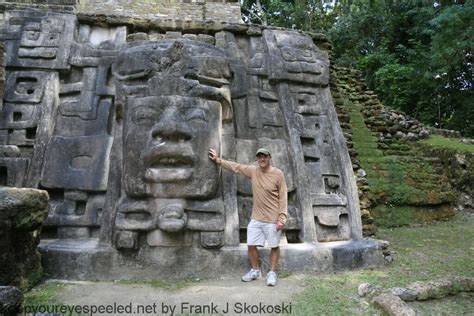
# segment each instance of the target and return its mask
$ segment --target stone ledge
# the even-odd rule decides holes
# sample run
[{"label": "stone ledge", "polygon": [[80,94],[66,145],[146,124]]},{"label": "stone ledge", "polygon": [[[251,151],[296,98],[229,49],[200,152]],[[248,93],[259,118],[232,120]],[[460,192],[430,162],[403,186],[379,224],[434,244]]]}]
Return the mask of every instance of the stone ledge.
[{"label": "stone ledge", "polygon": [[[45,270],[51,278],[79,280],[110,280],[125,279],[129,280],[160,279],[191,277],[208,278],[223,275],[240,275],[248,266],[247,247],[246,243],[235,247],[225,247],[218,250],[211,250],[196,248],[175,248],[171,247],[155,248],[145,248],[135,252],[120,252],[113,248],[99,245],[98,239],[87,239],[81,240],[64,239],[60,240],[43,240],[39,247],[43,260]],[[380,266],[386,263],[383,252],[386,247],[386,242],[375,240],[359,240],[358,241],[330,242],[316,245],[304,243],[300,244],[290,244],[281,246],[280,270],[289,272],[308,273],[324,273]],[[269,248],[260,249],[261,266],[262,270],[268,270]]]},{"label": "stone ledge", "polygon": [[[112,27],[113,26],[126,26],[133,27],[136,32],[145,32],[150,30],[159,31],[184,31],[191,33],[203,30],[208,30],[211,34],[220,31],[227,31],[239,34],[246,34],[252,36],[260,36],[265,29],[272,30],[288,30],[284,28],[273,26],[265,26],[254,24],[235,23],[222,21],[205,21],[201,20],[191,21],[187,20],[158,17],[154,18],[142,18],[126,17],[118,15],[106,14],[77,13],[76,15],[80,23],[91,25],[104,26]],[[308,34],[312,38],[316,45],[319,43],[329,43],[329,39],[323,33],[312,33],[294,30],[298,33]]]}]

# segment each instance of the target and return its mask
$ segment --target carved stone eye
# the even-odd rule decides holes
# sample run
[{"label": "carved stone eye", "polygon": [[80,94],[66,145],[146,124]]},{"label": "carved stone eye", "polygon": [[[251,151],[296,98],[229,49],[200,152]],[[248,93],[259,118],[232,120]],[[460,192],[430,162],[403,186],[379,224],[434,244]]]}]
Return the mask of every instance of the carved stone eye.
[{"label": "carved stone eye", "polygon": [[38,40],[39,36],[40,36],[40,32],[36,31],[27,31],[25,35],[28,40]]},{"label": "carved stone eye", "polygon": [[199,108],[191,108],[186,110],[185,117],[187,121],[199,123],[207,123],[207,111],[203,109]]},{"label": "carved stone eye", "polygon": [[159,114],[157,110],[152,108],[146,107],[140,107],[133,110],[130,117],[131,122],[132,122],[139,125],[153,125],[157,120],[157,118]]},{"label": "carved stone eye", "polygon": [[35,86],[37,83],[35,79],[31,78],[18,78],[16,83],[15,92],[18,94],[26,94],[30,95],[34,93],[35,91]]}]

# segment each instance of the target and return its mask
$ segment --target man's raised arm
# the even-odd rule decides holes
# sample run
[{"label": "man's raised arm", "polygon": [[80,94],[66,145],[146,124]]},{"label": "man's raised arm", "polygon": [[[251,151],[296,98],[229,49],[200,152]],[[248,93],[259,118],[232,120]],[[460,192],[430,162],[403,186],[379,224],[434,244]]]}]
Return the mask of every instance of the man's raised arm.
[{"label": "man's raised arm", "polygon": [[209,158],[215,163],[222,166],[225,169],[231,171],[235,173],[241,174],[251,179],[253,171],[256,169],[256,166],[240,164],[235,162],[230,161],[219,158],[217,153],[215,149],[211,148],[209,150]]}]

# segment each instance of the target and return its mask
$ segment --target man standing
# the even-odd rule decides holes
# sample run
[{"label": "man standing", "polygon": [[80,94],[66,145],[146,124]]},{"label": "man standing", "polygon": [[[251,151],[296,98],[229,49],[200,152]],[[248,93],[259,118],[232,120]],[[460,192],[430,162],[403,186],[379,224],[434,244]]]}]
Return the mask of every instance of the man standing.
[{"label": "man standing", "polygon": [[279,245],[281,233],[287,219],[287,188],[283,172],[270,164],[271,159],[271,155],[268,149],[264,148],[257,149],[256,158],[259,166],[241,164],[219,158],[215,149],[211,148],[209,151],[209,158],[215,163],[232,172],[241,174],[251,179],[253,195],[253,204],[251,220],[247,228],[247,235],[248,253],[252,269],[242,277],[242,281],[247,282],[255,280],[261,276],[258,264],[258,253],[257,246],[264,246],[266,240],[271,249],[270,258],[270,271],[267,276],[267,286],[275,286],[277,282],[277,276],[276,272],[280,253]]}]

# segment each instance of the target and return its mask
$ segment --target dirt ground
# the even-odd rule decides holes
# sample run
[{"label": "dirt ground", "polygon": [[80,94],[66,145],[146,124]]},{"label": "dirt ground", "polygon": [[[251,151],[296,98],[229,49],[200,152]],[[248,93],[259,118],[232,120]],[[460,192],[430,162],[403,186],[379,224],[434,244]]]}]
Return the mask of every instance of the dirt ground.
[{"label": "dirt ground", "polygon": [[265,277],[255,281],[247,283],[240,281],[240,277],[214,280],[194,280],[182,288],[178,289],[159,288],[146,284],[115,282],[66,282],[57,299],[62,303],[69,306],[76,305],[87,306],[91,309],[96,308],[103,308],[106,314],[144,314],[167,315],[192,314],[237,315],[248,315],[271,314],[294,313],[292,298],[304,289],[304,275],[292,275],[281,279],[275,287],[267,287]]}]

